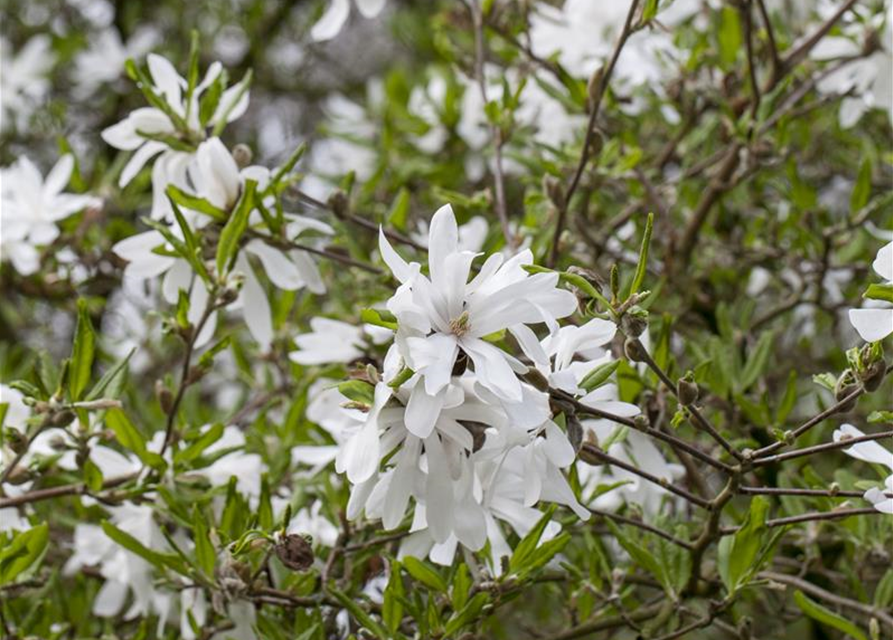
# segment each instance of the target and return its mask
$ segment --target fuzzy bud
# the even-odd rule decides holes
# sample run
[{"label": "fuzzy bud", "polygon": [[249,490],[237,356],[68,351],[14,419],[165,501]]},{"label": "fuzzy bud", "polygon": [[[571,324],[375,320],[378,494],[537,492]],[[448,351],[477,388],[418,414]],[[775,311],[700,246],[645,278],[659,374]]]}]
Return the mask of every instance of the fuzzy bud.
[{"label": "fuzzy bud", "polygon": [[26,435],[16,429],[10,428],[6,428],[4,436],[5,443],[14,454],[21,454],[26,450],[28,443],[28,439]]},{"label": "fuzzy bud", "polygon": [[76,417],[73,411],[67,410],[61,410],[52,414],[49,420],[49,426],[54,427],[64,427],[70,424]]},{"label": "fuzzy bud", "polygon": [[337,218],[343,218],[348,213],[349,205],[349,201],[347,196],[343,190],[337,190],[328,197],[327,205]]},{"label": "fuzzy bud", "polygon": [[574,415],[567,415],[566,420],[566,425],[568,438],[576,453],[580,452],[582,446],[584,430],[581,421]]},{"label": "fuzzy bud", "polygon": [[304,571],[313,565],[314,558],[313,551],[308,537],[295,534],[287,534],[274,547],[275,554],[286,567],[294,571]]},{"label": "fuzzy bud", "polygon": [[637,429],[642,431],[647,430],[650,426],[648,418],[644,415],[640,413],[640,414],[635,415],[632,419]]},{"label": "fuzzy bud", "polygon": [[171,392],[160,379],[155,381],[155,392],[160,406],[165,415],[170,415],[173,408],[173,396]]},{"label": "fuzzy bud", "polygon": [[240,169],[247,167],[252,162],[253,156],[252,150],[246,144],[240,143],[233,148],[232,154],[233,158]]},{"label": "fuzzy bud", "polygon": [[622,316],[620,324],[621,331],[627,336],[637,338],[643,334],[647,328],[648,324],[647,319],[647,312],[639,308],[635,307]]},{"label": "fuzzy bud", "polygon": [[688,406],[693,404],[697,401],[699,394],[698,384],[687,376],[686,377],[679,379],[677,383],[677,393],[679,401],[683,406]]},{"label": "fuzzy bud", "polygon": [[645,353],[640,342],[637,338],[628,338],[624,343],[624,351],[628,360],[632,362],[641,362],[645,361]]},{"label": "fuzzy bud", "polygon": [[559,209],[563,209],[565,205],[565,194],[564,189],[559,179],[554,176],[548,174],[544,174],[542,182],[542,189],[552,203]]},{"label": "fuzzy bud", "polygon": [[871,392],[876,391],[880,386],[886,374],[886,362],[882,359],[873,362],[866,366],[860,377],[863,385],[866,391]]},{"label": "fuzzy bud", "polygon": [[[847,369],[839,378],[835,390],[835,398],[837,402],[841,402],[859,388],[851,370]],[[845,413],[850,411],[856,406],[857,398],[852,398],[839,408],[839,413]]]}]

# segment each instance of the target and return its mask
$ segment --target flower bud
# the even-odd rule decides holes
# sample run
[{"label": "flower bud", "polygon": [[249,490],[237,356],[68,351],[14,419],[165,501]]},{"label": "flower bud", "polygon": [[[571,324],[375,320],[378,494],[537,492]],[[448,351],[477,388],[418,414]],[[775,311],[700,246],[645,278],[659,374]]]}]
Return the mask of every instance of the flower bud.
[{"label": "flower bud", "polygon": [[10,428],[5,429],[4,439],[6,444],[14,454],[21,454],[26,450],[28,443],[28,439],[26,435],[16,429]]},{"label": "flower bud", "polygon": [[312,547],[307,537],[295,534],[288,534],[283,537],[281,541],[276,544],[274,548],[274,552],[281,562],[288,568],[294,571],[304,571],[313,565],[314,557]]},{"label": "flower bud", "polygon": [[[835,398],[838,403],[842,401],[859,388],[851,370],[847,369],[840,377],[837,382],[835,390]],[[839,413],[845,413],[850,411],[856,406],[857,398],[852,398],[844,404],[839,407]]]},{"label": "flower bud", "polygon": [[330,209],[337,218],[343,218],[348,213],[349,203],[347,196],[340,188],[331,194],[328,199],[327,204]]},{"label": "flower bud", "polygon": [[542,189],[552,203],[559,209],[563,209],[565,204],[565,196],[564,189],[559,179],[549,174],[544,174],[542,182]]},{"label": "flower bud", "polygon": [[621,331],[628,336],[637,338],[642,335],[647,328],[647,311],[642,313],[626,313],[622,316],[620,324]]},{"label": "flower bud", "polygon": [[873,362],[868,365],[861,374],[861,381],[866,391],[871,392],[876,391],[880,386],[886,374],[886,362],[882,359]]},{"label": "flower bud", "polygon": [[171,392],[160,379],[155,381],[155,392],[160,406],[165,415],[170,415],[173,408],[173,396]]},{"label": "flower bud", "polygon": [[64,427],[70,424],[76,417],[73,411],[67,410],[61,410],[52,414],[49,420],[49,426],[54,427]]},{"label": "flower bud", "polygon": [[252,150],[245,143],[238,143],[233,149],[232,154],[233,158],[240,169],[244,168],[250,164],[253,158]]},{"label": "flower bud", "polygon": [[566,424],[568,439],[573,447],[575,453],[579,453],[582,445],[583,436],[584,432],[582,424],[578,418],[574,415],[566,415]]},{"label": "flower bud", "polygon": [[648,418],[644,415],[640,413],[640,414],[635,415],[632,419],[637,429],[642,430],[647,430],[650,426]]},{"label": "flower bud", "polygon": [[687,377],[679,379],[677,383],[677,393],[679,401],[683,406],[688,406],[693,404],[697,401],[699,394],[699,389],[697,383]]},{"label": "flower bud", "polygon": [[624,351],[628,360],[632,362],[641,362],[645,361],[645,353],[640,342],[637,338],[627,338],[624,344]]}]

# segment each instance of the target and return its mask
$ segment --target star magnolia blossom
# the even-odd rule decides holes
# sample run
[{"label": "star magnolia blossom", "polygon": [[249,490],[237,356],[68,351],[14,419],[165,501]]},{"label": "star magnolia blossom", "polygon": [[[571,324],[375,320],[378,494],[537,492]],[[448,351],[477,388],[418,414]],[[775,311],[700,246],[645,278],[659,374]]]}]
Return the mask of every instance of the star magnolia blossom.
[{"label": "star magnolia blossom", "polygon": [[[885,489],[871,488],[865,492],[864,497],[867,501],[871,502],[875,508],[882,513],[893,514],[893,498],[885,494],[893,494],[893,454],[875,441],[867,441],[857,443],[843,450],[844,453],[854,458],[870,463],[888,467],[891,473],[884,482]],[[843,424],[840,428],[835,430],[833,434],[834,443],[866,435],[851,424]]]},{"label": "star magnolia blossom", "polygon": [[824,93],[846,96],[841,99],[839,115],[840,125],[845,128],[853,127],[867,111],[874,108],[886,111],[893,124],[893,5],[888,4],[885,14],[877,14],[872,21],[875,28],[885,21],[884,31],[877,37],[878,47],[869,57],[862,54],[862,46],[858,41],[864,32],[865,25],[853,21],[844,27],[845,36],[825,36],[811,52],[811,57],[817,60],[835,60],[845,58],[853,58],[819,81],[817,89]]},{"label": "star magnolia blossom", "polygon": [[[338,35],[349,17],[351,10],[351,0],[331,0],[324,14],[312,28],[310,34],[312,39],[317,42],[329,40]],[[376,17],[383,9],[386,4],[386,0],[352,0],[364,18],[370,19]]]},{"label": "star magnolia blossom", "polygon": [[[893,333],[893,307],[886,305],[879,308],[850,309],[849,314],[850,321],[861,337],[868,342],[873,342],[881,340]],[[893,241],[880,249],[872,265],[873,269],[889,285],[893,286]]]},{"label": "star magnolia blossom", "polygon": [[3,255],[8,257],[17,271],[25,276],[35,273],[39,267],[39,253],[37,248],[52,243],[59,235],[58,222],[85,208],[99,205],[101,201],[89,195],[62,193],[70,179],[74,165],[73,157],[67,154],[61,157],[45,179],[37,168],[27,157],[23,156],[11,167],[0,170],[0,219]]},{"label": "star magnolia blossom", "polygon": [[45,35],[39,35],[30,39],[17,54],[13,55],[10,43],[4,38],[0,38],[0,129],[6,130],[12,121],[20,128],[24,128],[35,104],[44,97],[51,86],[47,76],[55,61],[55,57],[51,50],[51,39]]},{"label": "star magnolia blossom", "polygon": [[[192,158],[192,153],[172,149],[165,143],[150,136],[179,135],[178,127],[165,112],[155,107],[143,107],[131,112],[125,119],[101,132],[103,139],[114,148],[135,152],[120,174],[119,185],[125,187],[153,157],[159,156],[154,163],[152,175],[153,194],[152,217],[158,221],[172,215],[165,191],[169,184],[188,189],[187,170]],[[224,68],[219,62],[213,63],[193,92],[191,105],[187,105],[185,91],[189,85],[166,58],[151,53],[147,58],[150,76],[154,84],[152,88],[167,104],[173,112],[181,117],[194,135],[204,137],[199,116],[199,102],[201,95],[217,81]],[[247,110],[249,96],[246,86],[240,83],[223,91],[215,112],[204,126],[213,126],[234,121]]]},{"label": "star magnolia blossom", "polygon": [[447,204],[433,215],[429,232],[429,278],[421,273],[419,263],[406,263],[392,247],[382,231],[379,243],[381,255],[401,285],[386,307],[399,319],[396,343],[406,364],[421,377],[422,383],[414,386],[406,409],[406,426],[411,433],[420,438],[430,435],[446,399],[452,372],[461,352],[473,363],[478,383],[497,396],[509,402],[521,402],[523,395],[519,375],[528,369],[516,359],[483,338],[507,328],[523,346],[530,343],[531,330],[525,325],[544,322],[552,329],[557,329],[556,319],[568,316],[577,309],[576,298],[571,292],[557,288],[558,275],[554,273],[528,274],[522,267],[532,262],[532,252],[526,250],[507,260],[500,254],[491,255],[472,279],[468,280],[475,254],[458,249],[458,228],[451,207]]}]

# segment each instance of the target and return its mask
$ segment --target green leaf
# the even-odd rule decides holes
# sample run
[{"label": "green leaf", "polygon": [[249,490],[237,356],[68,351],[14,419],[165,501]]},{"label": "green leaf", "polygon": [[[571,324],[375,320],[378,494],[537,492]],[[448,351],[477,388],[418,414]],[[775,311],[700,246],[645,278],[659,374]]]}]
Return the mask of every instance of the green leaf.
[{"label": "green leaf", "polygon": [[374,387],[368,383],[360,380],[350,380],[338,384],[337,387],[340,393],[351,401],[371,406],[374,404]]},{"label": "green leaf", "polygon": [[10,542],[0,552],[0,585],[8,584],[38,561],[46,549],[49,538],[48,523],[43,523],[25,531],[16,533]]},{"label": "green leaf", "polygon": [[215,206],[205,199],[186,192],[173,184],[169,184],[165,192],[172,202],[189,210],[205,214],[220,222],[226,221],[229,216],[228,212]]},{"label": "green leaf", "polygon": [[872,166],[870,156],[865,156],[860,165],[857,177],[852,190],[850,201],[850,211],[853,215],[863,209],[869,201],[871,190]]},{"label": "green leaf", "polygon": [[406,224],[408,216],[410,203],[410,193],[405,187],[400,189],[390,208],[387,218],[389,224],[402,231],[406,230]]},{"label": "green leaf", "polygon": [[443,593],[447,592],[447,585],[442,576],[429,565],[411,556],[408,556],[402,560],[402,565],[413,578],[436,592]]},{"label": "green leaf", "polygon": [[306,150],[306,143],[302,142],[295,150],[283,165],[276,170],[271,180],[271,184],[277,184],[287,175],[292,171],[297,163],[304,154]]},{"label": "green leaf", "polygon": [[836,629],[848,635],[856,640],[868,640],[866,636],[856,625],[811,599],[799,590],[794,591],[794,599],[799,608],[807,615],[822,624]]},{"label": "green leaf", "polygon": [[641,246],[635,275],[631,284],[627,299],[638,292],[645,278],[647,270],[647,263],[650,243],[653,230],[654,213],[649,213],[647,218],[646,225]]},{"label": "green leaf", "polygon": [[467,626],[475,622],[488,602],[490,597],[488,593],[479,592],[460,610],[456,612],[450,617],[445,626],[444,632],[446,636],[452,636]]},{"label": "green leaf", "polygon": [[405,588],[400,568],[400,561],[393,560],[390,565],[390,576],[384,594],[382,609],[382,620],[389,631],[393,634],[397,631],[402,620],[404,607],[402,601],[405,597]]},{"label": "green leaf", "polygon": [[620,365],[620,360],[614,360],[597,366],[584,376],[579,385],[582,388],[587,392],[591,392],[606,383]]},{"label": "green leaf", "polygon": [[746,583],[749,578],[759,567],[757,560],[763,547],[766,517],[770,504],[768,499],[764,496],[756,496],[751,500],[750,510],[743,526],[738,529],[733,538],[732,547],[728,556],[727,581],[726,585],[730,592],[734,592]]},{"label": "green leaf", "polygon": [[222,437],[224,430],[224,426],[220,423],[215,423],[206,431],[195,440],[186,448],[178,452],[175,457],[176,463],[187,463],[197,458],[209,447]]},{"label": "green leaf", "polygon": [[210,534],[208,524],[204,515],[200,510],[198,505],[194,505],[192,518],[193,522],[193,531],[195,543],[196,562],[198,566],[206,576],[213,578],[215,565],[216,553],[210,538]]},{"label": "green leaf", "polygon": [[767,367],[772,350],[775,336],[773,332],[767,331],[760,335],[759,340],[750,354],[738,381],[737,388],[742,391],[746,390],[755,383],[757,379],[761,376]]},{"label": "green leaf", "polygon": [[86,300],[80,298],[77,303],[78,311],[78,320],[76,329],[69,374],[69,393],[72,401],[77,401],[81,399],[82,394],[90,380],[95,351],[95,333],[88,312]]},{"label": "green leaf", "polygon": [[879,582],[875,590],[874,597],[874,604],[878,609],[887,610],[893,605],[893,568],[889,568]]},{"label": "green leaf", "polygon": [[86,486],[90,491],[95,492],[100,491],[103,486],[103,474],[99,467],[88,458],[84,463],[83,468],[84,478],[84,482]]},{"label": "green leaf", "polygon": [[789,374],[784,394],[779,404],[776,409],[775,418],[775,423],[780,426],[784,424],[794,407],[797,399],[797,372],[792,370]]},{"label": "green leaf", "polygon": [[397,319],[393,314],[386,310],[382,310],[366,308],[361,310],[361,318],[363,322],[396,331],[397,329]]},{"label": "green leaf", "polygon": [[252,180],[246,180],[241,198],[235,210],[221,232],[216,255],[216,263],[219,277],[228,273],[238,253],[239,242],[247,227],[250,212],[253,208],[257,182]]},{"label": "green leaf", "polygon": [[516,547],[511,557],[509,564],[509,571],[516,573],[526,568],[532,563],[535,551],[540,541],[541,536],[551,520],[555,510],[554,504],[544,513],[537,523],[521,540]]},{"label": "green leaf", "polygon": [[467,601],[473,584],[467,565],[463,562],[456,571],[452,581],[451,592],[451,600],[454,611],[462,609]]},{"label": "green leaf", "polygon": [[132,535],[122,530],[107,520],[102,520],[101,526],[105,534],[120,546],[142,558],[158,569],[169,568],[182,575],[188,575],[188,568],[178,555],[174,554],[157,552],[147,547]]},{"label": "green leaf", "polygon": [[719,49],[720,60],[724,69],[729,69],[733,67],[738,55],[742,48],[742,36],[738,11],[734,8],[730,6],[723,6],[720,15],[720,20],[719,29],[717,33]]},{"label": "green leaf", "polygon": [[627,552],[636,564],[652,574],[669,592],[672,584],[668,578],[667,573],[657,557],[646,547],[640,544],[612,521],[606,518],[605,522],[620,544]]},{"label": "green leaf", "polygon": [[383,627],[361,608],[358,602],[341,591],[334,587],[329,587],[328,591],[354,618],[360,625],[382,640],[388,640],[391,636],[384,627]]},{"label": "green leaf", "polygon": [[873,299],[893,303],[893,284],[870,284],[864,294],[863,298]]},{"label": "green leaf", "polygon": [[[102,398],[108,388],[118,389],[127,371],[127,364],[137,349],[134,346],[125,357],[117,362],[114,366],[107,370],[86,396],[85,401],[90,401]],[[114,393],[112,397],[117,397],[118,393]]]}]

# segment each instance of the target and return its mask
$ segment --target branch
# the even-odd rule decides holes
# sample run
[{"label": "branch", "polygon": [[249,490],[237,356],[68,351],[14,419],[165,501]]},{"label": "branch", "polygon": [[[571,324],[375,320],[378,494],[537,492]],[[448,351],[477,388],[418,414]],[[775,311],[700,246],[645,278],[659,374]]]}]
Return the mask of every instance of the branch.
[{"label": "branch", "polygon": [[[74,483],[33,491],[10,497],[0,498],[0,508],[15,507],[64,496],[75,495],[92,495],[89,489],[85,483]],[[108,479],[103,482],[102,488],[104,489],[116,487],[138,477],[138,472]]]},{"label": "branch", "polygon": [[591,105],[581,155],[575,172],[559,209],[557,222],[547,266],[551,268],[555,266],[559,249],[560,237],[566,222],[567,213],[571,199],[578,187],[583,173],[590,158],[593,134],[600,107],[622,50],[628,39],[633,32],[633,19],[638,8],[639,0],[632,0],[624,25],[616,44],[612,55],[598,83]]},{"label": "branch", "polygon": [[752,463],[756,466],[780,462],[787,460],[825,451],[845,448],[858,443],[879,440],[886,438],[893,438],[893,430],[892,430],[850,438],[834,442],[825,443],[792,451],[782,454],[759,458]]}]

